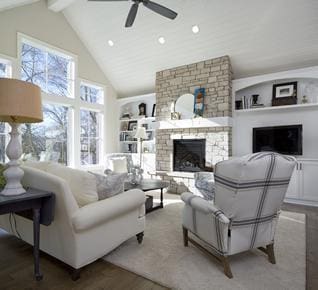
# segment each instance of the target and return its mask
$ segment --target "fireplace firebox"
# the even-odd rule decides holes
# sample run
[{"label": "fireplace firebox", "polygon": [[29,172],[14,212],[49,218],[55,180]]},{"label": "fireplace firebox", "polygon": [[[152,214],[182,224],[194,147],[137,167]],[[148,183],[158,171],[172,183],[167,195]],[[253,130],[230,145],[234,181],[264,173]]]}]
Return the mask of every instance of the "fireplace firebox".
[{"label": "fireplace firebox", "polygon": [[192,172],[196,172],[205,170],[205,155],[206,139],[179,139],[177,140],[173,140],[173,171]]}]

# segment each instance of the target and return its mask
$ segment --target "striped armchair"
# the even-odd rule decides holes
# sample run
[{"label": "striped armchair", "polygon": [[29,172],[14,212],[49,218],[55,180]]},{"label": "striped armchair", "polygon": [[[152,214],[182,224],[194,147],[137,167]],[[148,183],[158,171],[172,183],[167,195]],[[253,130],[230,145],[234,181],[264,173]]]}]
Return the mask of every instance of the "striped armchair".
[{"label": "striped armchair", "polygon": [[188,231],[193,234],[203,242],[223,264],[224,272],[229,278],[233,277],[228,259],[228,256],[255,248],[259,248],[267,254],[270,262],[275,264],[274,247],[274,237],[277,220],[296,161],[293,157],[285,156],[270,152],[262,152],[221,162],[216,165],[214,176],[215,180],[215,198],[213,203],[190,193],[183,193],[181,197],[185,204],[183,211],[183,225],[184,245],[188,247],[188,240],[202,249],[202,244],[189,237]]}]

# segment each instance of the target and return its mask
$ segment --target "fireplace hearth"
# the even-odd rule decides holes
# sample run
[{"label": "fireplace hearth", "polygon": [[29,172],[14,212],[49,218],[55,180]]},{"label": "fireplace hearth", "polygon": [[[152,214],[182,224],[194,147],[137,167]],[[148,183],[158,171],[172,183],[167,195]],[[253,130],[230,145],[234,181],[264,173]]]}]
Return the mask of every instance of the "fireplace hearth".
[{"label": "fireplace hearth", "polygon": [[173,171],[192,172],[205,171],[205,155],[206,139],[178,139],[173,141]]}]

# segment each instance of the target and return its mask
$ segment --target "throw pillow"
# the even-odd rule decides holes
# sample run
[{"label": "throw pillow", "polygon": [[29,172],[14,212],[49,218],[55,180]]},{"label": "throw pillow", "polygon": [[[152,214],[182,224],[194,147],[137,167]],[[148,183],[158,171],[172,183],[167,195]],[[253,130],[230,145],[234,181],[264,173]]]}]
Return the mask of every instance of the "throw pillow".
[{"label": "throw pillow", "polygon": [[75,199],[80,207],[84,206],[91,203],[98,201],[98,196],[96,186],[96,181],[94,177],[89,173],[83,170],[73,169],[66,166],[55,163],[50,163],[47,168],[47,172],[63,179],[67,182]]},{"label": "throw pillow", "polygon": [[3,173],[6,168],[5,165],[1,164],[0,165],[0,188],[4,188],[6,184],[6,181],[4,176]]},{"label": "throw pillow", "polygon": [[117,174],[123,173],[127,173],[127,161],[126,157],[122,158],[119,158],[111,159],[109,163],[110,163],[110,169],[115,173],[119,173]]},{"label": "throw pillow", "polygon": [[127,174],[126,173],[116,174],[103,175],[90,172],[90,173],[94,175],[96,180],[97,191],[99,200],[102,200],[116,195],[120,193],[124,192],[124,183],[127,176]]}]

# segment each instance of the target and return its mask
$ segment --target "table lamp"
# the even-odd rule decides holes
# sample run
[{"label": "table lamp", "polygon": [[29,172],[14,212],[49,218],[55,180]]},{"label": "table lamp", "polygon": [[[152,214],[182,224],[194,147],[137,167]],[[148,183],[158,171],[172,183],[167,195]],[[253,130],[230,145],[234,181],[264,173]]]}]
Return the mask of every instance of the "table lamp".
[{"label": "table lamp", "polygon": [[138,139],[140,143],[140,169],[142,166],[142,144],[143,140],[147,139],[147,136],[145,127],[138,127],[136,131],[136,133],[134,137]]},{"label": "table lamp", "polygon": [[19,195],[26,192],[20,182],[24,173],[20,167],[18,161],[22,154],[22,148],[19,130],[20,123],[35,123],[44,121],[43,120],[41,98],[41,89],[37,86],[31,83],[15,79],[0,78],[0,121],[7,122],[11,125],[11,132],[9,133],[11,137],[6,149],[6,153],[10,161],[7,163],[7,168],[3,173],[6,180],[6,186],[0,194],[8,196]]}]

